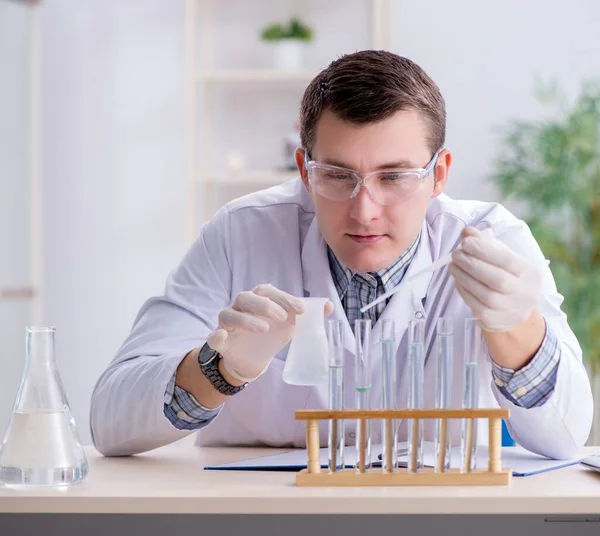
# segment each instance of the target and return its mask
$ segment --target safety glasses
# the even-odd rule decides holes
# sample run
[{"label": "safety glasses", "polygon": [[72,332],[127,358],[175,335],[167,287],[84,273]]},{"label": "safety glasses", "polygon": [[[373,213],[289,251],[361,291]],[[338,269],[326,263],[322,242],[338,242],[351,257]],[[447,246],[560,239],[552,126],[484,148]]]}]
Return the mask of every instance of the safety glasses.
[{"label": "safety glasses", "polygon": [[390,169],[375,171],[363,174],[354,170],[336,166],[320,163],[310,159],[309,153],[305,149],[305,164],[309,182],[315,193],[331,200],[342,202],[357,197],[361,187],[364,187],[373,201],[383,205],[395,204],[411,197],[424,188],[425,180],[432,172],[436,164],[440,150],[436,152],[425,168],[407,169]]}]

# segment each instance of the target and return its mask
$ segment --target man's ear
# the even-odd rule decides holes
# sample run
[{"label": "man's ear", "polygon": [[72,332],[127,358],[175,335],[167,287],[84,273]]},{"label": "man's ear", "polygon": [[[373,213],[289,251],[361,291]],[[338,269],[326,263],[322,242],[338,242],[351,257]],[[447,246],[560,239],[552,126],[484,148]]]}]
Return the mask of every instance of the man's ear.
[{"label": "man's ear", "polygon": [[308,180],[307,172],[305,164],[305,149],[300,147],[295,150],[295,161],[303,182],[307,191],[310,193],[310,190]]},{"label": "man's ear", "polygon": [[434,198],[440,195],[445,189],[449,176],[449,172],[452,161],[452,155],[450,149],[444,149],[439,153],[437,162],[434,168],[434,187],[431,198]]}]

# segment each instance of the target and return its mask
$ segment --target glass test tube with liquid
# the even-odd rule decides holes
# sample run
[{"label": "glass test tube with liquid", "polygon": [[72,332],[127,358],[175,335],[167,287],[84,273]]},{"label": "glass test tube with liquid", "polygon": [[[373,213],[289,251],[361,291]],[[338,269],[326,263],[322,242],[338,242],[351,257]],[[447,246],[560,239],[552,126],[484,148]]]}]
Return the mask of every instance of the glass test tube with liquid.
[{"label": "glass test tube with liquid", "polygon": [[[382,409],[396,409],[397,383],[396,349],[395,328],[395,324],[393,320],[389,319],[383,319],[381,327],[382,374]],[[393,419],[384,419],[382,423],[382,436],[383,442],[382,463],[382,468],[383,472],[392,472],[396,470],[397,466],[397,438],[396,427],[397,421]]]},{"label": "glass test tube with liquid", "polygon": [[[408,342],[408,371],[409,377],[408,394],[407,409],[424,409],[424,329],[425,321],[421,319],[414,319],[409,323]],[[411,419],[408,423],[408,472],[412,473],[417,472],[423,467],[423,421],[419,419]]]},{"label": "glass test tube with liquid", "polygon": [[[482,353],[483,345],[482,332],[475,318],[465,318],[464,335],[463,388],[462,405],[463,409],[473,409],[479,407],[479,364]],[[473,472],[476,467],[477,445],[477,419],[462,419],[461,442],[461,472]]]},{"label": "glass test tube with liquid", "polygon": [[[329,372],[329,409],[334,410],[344,410],[344,325],[342,321],[332,319],[328,321]],[[330,419],[329,424],[328,449],[329,453],[329,472],[343,471],[344,467],[344,419]]]},{"label": "glass test tube with liquid", "polygon": [[[451,405],[452,382],[453,348],[454,331],[452,317],[439,317],[437,323],[437,333],[436,337],[437,347],[435,407],[439,409],[450,409]],[[447,428],[448,420],[439,418],[436,422],[436,429],[434,445],[435,449],[435,459],[434,468],[435,472],[446,472],[450,467],[450,435]]]},{"label": "glass test tube with liquid", "polygon": [[[355,363],[355,401],[356,409],[361,410],[371,410],[371,395],[372,385],[371,376],[370,345],[371,319],[359,319],[355,321],[355,338],[356,342]],[[356,469],[358,473],[363,473],[367,471],[371,468],[371,432],[370,419],[357,419],[356,438],[356,448],[357,456]]]}]

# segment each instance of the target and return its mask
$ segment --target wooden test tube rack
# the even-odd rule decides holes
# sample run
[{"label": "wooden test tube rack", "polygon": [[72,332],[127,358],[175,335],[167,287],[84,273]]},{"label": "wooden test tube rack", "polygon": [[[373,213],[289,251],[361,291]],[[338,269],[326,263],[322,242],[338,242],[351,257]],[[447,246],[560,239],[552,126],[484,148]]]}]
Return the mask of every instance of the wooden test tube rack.
[{"label": "wooden test tube rack", "polygon": [[[446,409],[392,410],[376,409],[374,410],[300,410],[295,413],[296,420],[306,420],[306,438],[308,457],[307,469],[301,470],[296,476],[296,484],[300,486],[458,486],[467,485],[488,486],[492,485],[503,486],[510,485],[512,474],[511,469],[501,469],[501,420],[509,417],[509,409]],[[410,474],[406,468],[398,468],[393,472],[387,472],[378,467],[364,472],[365,444],[357,445],[358,468],[347,468],[341,471],[322,471],[319,453],[319,420],[356,419],[364,431],[368,420],[386,421],[386,444],[392,445],[392,428],[391,424],[392,420],[412,419],[414,423],[418,419],[441,419],[442,431],[446,431],[448,419],[469,419],[466,423],[471,424],[474,419],[487,419],[489,428],[489,461],[487,469],[477,469],[471,472],[465,472],[452,468],[445,472],[435,472],[433,468],[423,467],[417,472]],[[469,443],[475,440],[472,434],[466,434]],[[467,427],[472,430],[472,426]]]}]

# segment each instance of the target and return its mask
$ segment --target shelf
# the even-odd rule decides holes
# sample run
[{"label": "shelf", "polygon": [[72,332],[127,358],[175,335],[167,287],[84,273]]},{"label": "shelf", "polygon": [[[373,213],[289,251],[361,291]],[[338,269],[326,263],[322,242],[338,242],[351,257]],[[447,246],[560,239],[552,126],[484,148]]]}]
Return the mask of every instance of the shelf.
[{"label": "shelf", "polygon": [[241,171],[236,173],[203,175],[199,175],[199,182],[222,183],[238,184],[243,183],[279,184],[298,177],[299,175],[298,171],[284,170],[279,171],[275,170],[251,170],[247,171]]},{"label": "shelf", "polygon": [[250,82],[304,82],[308,84],[314,77],[317,73],[311,70],[287,71],[272,69],[220,69],[218,70],[206,71],[199,74],[196,77],[199,82],[225,82],[229,83]]},{"label": "shelf", "polygon": [[[213,155],[219,153],[220,140],[214,139],[213,130],[217,128],[213,115],[214,111],[213,99],[220,96],[221,89],[236,92],[250,91],[275,92],[277,97],[273,103],[274,107],[282,104],[280,97],[286,94],[298,102],[299,92],[303,91],[318,74],[323,66],[314,64],[294,70],[278,69],[275,63],[265,63],[265,68],[253,67],[246,61],[238,67],[226,68],[216,62],[214,51],[214,34],[222,29],[221,21],[215,19],[214,1],[185,0],[185,93],[186,101],[185,114],[187,167],[186,172],[188,192],[186,210],[186,234],[190,242],[196,239],[197,233],[198,198],[202,198],[202,217],[213,213],[224,198],[284,183],[299,176],[297,171],[270,169],[229,172],[226,166],[223,171],[212,171],[220,168],[218,161],[213,165]],[[391,0],[366,0],[371,15],[360,20],[360,26],[370,28],[372,36],[370,48],[390,50],[389,25]],[[256,6],[266,12],[270,9],[261,2]],[[251,141],[260,144],[260,137]],[[257,45],[255,35],[252,44]],[[205,196],[198,195],[202,189]]]}]

